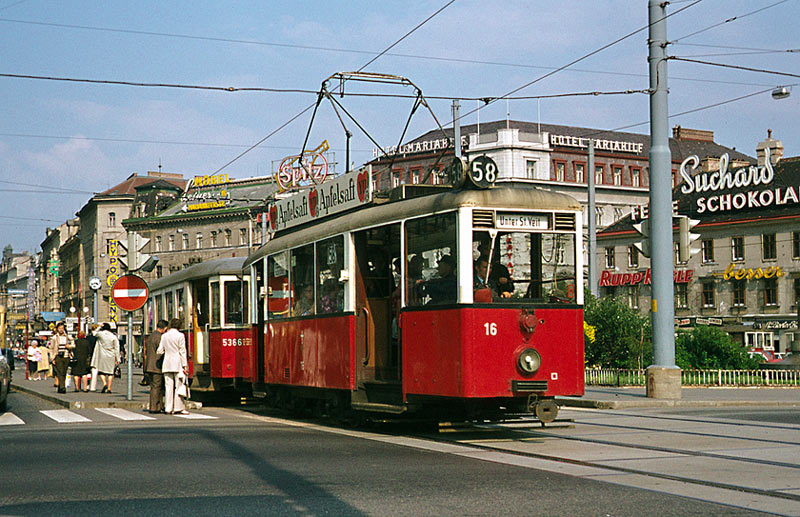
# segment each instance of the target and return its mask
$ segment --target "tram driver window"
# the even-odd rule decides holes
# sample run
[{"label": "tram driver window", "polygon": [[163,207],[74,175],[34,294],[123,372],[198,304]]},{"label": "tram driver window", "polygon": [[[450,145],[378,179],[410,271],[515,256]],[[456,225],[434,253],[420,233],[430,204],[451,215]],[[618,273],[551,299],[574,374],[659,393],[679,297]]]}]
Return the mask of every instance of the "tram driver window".
[{"label": "tram driver window", "polygon": [[221,318],[220,286],[219,282],[213,282],[210,284],[211,288],[211,319],[210,323],[212,327],[218,327],[222,325]]},{"label": "tram driver window", "polygon": [[344,236],[337,236],[317,243],[316,248],[318,280],[317,285],[317,306],[320,313],[337,313],[344,311],[344,283],[340,282],[341,272],[344,267]]},{"label": "tram driver window", "polygon": [[224,285],[224,295],[225,321],[226,325],[240,325],[244,323],[247,315],[247,282],[237,281],[227,281]]},{"label": "tram driver window", "polygon": [[456,303],[457,297],[456,213],[446,213],[407,221],[406,226],[407,255],[405,272],[406,306]]},{"label": "tram driver window", "polygon": [[292,298],[292,317],[307,316],[315,314],[315,298],[314,291],[315,287],[314,276],[314,245],[310,244],[291,251],[291,255],[292,273],[290,278]]},{"label": "tram driver window", "polygon": [[289,269],[288,252],[284,252],[268,257],[267,263],[268,309],[269,318],[285,318],[289,316],[290,309],[289,302]]}]

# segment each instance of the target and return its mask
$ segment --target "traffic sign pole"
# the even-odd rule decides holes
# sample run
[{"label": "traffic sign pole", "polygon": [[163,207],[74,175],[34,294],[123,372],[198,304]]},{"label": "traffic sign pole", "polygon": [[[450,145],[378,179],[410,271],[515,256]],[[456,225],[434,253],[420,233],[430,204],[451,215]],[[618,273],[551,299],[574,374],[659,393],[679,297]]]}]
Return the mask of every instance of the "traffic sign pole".
[{"label": "traffic sign pole", "polygon": [[128,274],[119,278],[112,287],[112,297],[114,301],[119,308],[128,312],[127,349],[127,400],[132,400],[133,353],[132,312],[142,307],[146,302],[148,297],[149,291],[147,284],[141,277],[132,274]]}]

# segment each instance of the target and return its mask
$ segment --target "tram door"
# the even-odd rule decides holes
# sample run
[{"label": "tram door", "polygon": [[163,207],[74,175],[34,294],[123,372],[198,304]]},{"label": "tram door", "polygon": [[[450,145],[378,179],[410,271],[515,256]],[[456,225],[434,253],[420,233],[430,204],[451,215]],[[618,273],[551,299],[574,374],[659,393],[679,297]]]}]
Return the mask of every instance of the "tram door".
[{"label": "tram door", "polygon": [[362,388],[364,383],[386,381],[392,382],[400,380],[399,357],[397,339],[398,334],[394,322],[399,304],[396,299],[396,288],[399,282],[400,223],[362,231],[355,234],[356,262],[356,358],[357,382]]},{"label": "tram door", "polygon": [[200,371],[206,375],[210,374],[209,354],[210,354],[208,333],[209,313],[209,294],[207,278],[192,281],[192,299],[193,303],[192,312],[192,328],[195,338],[195,360],[200,366]]},{"label": "tram door", "polygon": [[266,296],[261,296],[261,292],[266,293],[267,291],[264,272],[264,261],[260,260],[255,263],[254,273],[256,278],[251,278],[252,285],[255,285],[256,299],[256,305],[251,309],[256,311],[256,319],[257,323],[255,341],[256,341],[255,374],[254,383],[263,383],[265,379],[265,336],[264,332],[265,328],[265,321],[264,317],[265,311],[265,302]]}]

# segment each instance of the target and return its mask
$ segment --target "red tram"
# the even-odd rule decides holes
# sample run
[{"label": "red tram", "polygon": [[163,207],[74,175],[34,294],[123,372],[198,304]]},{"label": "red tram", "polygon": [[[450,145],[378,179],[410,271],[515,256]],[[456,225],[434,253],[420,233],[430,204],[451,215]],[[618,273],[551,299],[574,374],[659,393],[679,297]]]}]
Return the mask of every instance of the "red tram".
[{"label": "red tram", "polygon": [[[409,414],[434,419],[487,419],[532,412],[545,422],[554,420],[558,410],[553,397],[583,395],[584,377],[581,206],[573,197],[536,189],[435,190],[425,195],[370,200],[370,191],[351,197],[351,184],[322,185],[283,201],[271,209],[272,239],[245,260],[243,283],[249,279],[252,331],[240,330],[256,345],[249,358],[259,364],[245,364],[237,379],[250,379],[268,394],[266,399],[282,407],[308,407],[331,413],[366,412],[383,415]],[[212,339],[211,379],[216,382]],[[346,211],[329,216],[338,203]]]},{"label": "red tram", "polygon": [[197,264],[151,282],[149,286],[150,294],[145,310],[146,329],[148,333],[153,331],[158,320],[177,318],[181,321],[187,338],[187,351],[192,391],[222,391],[228,389],[251,391],[253,383],[259,379],[260,371],[254,329],[249,321],[249,276],[241,272],[245,257],[220,259]]}]

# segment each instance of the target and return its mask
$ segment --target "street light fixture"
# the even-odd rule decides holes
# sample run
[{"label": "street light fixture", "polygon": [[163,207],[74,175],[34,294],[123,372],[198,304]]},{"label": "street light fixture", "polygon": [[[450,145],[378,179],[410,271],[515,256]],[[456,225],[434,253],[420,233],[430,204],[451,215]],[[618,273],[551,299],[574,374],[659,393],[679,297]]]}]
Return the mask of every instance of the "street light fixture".
[{"label": "street light fixture", "polygon": [[789,87],[782,86],[774,89],[771,93],[772,97],[777,100],[784,99],[789,97],[791,93]]}]

